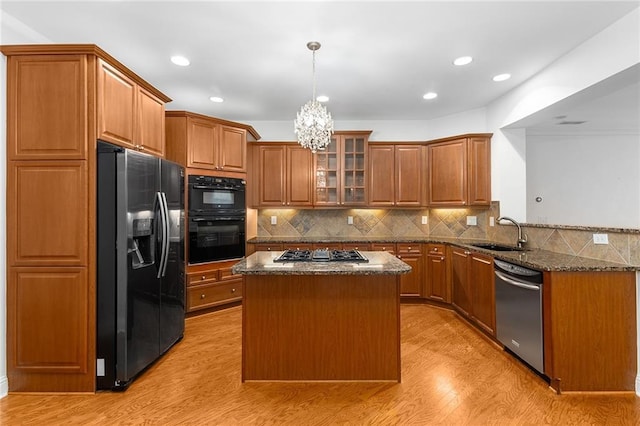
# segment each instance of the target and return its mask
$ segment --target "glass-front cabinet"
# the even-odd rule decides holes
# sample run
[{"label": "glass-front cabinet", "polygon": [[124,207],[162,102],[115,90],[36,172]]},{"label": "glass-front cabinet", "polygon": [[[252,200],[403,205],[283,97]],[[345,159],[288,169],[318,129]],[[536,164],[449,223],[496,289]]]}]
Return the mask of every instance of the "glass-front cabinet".
[{"label": "glass-front cabinet", "polygon": [[371,131],[359,132],[336,132],[332,137],[331,143],[322,151],[315,152],[315,195],[314,204],[328,206],[364,206],[367,202],[367,198],[365,169],[368,138]]}]

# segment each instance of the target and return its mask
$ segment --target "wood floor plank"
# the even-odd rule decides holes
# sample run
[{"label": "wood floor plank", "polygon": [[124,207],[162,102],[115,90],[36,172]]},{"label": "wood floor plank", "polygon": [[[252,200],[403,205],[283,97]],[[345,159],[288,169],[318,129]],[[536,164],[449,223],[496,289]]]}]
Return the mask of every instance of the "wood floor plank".
[{"label": "wood floor plank", "polygon": [[187,319],[184,339],[133,383],[125,393],[101,392],[94,395],[27,395],[11,394],[0,401],[0,425],[38,424],[43,425],[109,425],[132,424],[165,425],[340,425],[415,425],[640,425],[640,398],[627,394],[596,395],[574,394],[556,395],[541,378],[489,341],[450,311],[426,305],[403,305],[401,309],[402,323],[402,383],[241,383],[241,306]]}]

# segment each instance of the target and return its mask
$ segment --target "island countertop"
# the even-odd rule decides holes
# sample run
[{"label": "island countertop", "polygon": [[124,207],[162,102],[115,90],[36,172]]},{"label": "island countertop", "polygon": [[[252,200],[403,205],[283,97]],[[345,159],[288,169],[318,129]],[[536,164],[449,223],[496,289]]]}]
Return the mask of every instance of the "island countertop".
[{"label": "island countertop", "polygon": [[272,252],[256,252],[232,266],[232,273],[247,275],[392,275],[405,274],[411,272],[411,267],[390,253],[379,251],[361,251],[360,253],[370,261],[365,263],[360,263],[345,261],[320,262],[314,261],[292,262],[273,262],[281,254],[282,250]]}]

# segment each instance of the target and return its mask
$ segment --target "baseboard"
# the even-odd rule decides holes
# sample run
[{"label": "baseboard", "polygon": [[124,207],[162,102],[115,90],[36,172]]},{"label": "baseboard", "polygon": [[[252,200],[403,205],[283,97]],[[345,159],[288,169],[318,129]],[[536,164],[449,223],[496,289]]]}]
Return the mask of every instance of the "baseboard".
[{"label": "baseboard", "polygon": [[8,393],[8,381],[7,376],[1,376],[0,379],[0,398],[1,398],[5,397]]}]

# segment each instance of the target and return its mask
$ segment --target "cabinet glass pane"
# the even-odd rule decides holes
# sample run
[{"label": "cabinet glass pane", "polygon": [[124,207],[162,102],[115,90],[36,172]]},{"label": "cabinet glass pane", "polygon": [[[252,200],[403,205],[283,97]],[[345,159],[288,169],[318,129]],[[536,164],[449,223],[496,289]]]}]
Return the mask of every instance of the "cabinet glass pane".
[{"label": "cabinet glass pane", "polygon": [[328,169],[335,170],[337,169],[338,162],[337,159],[337,155],[333,154],[328,156]]},{"label": "cabinet glass pane", "polygon": [[364,187],[365,183],[364,171],[358,171],[356,172],[355,173],[355,186],[362,187]]},{"label": "cabinet glass pane", "polygon": [[356,140],[356,151],[359,152],[364,152],[364,140],[363,138],[359,138],[357,139]]},{"label": "cabinet glass pane", "polygon": [[354,152],[354,142],[352,138],[348,138],[346,139],[345,140],[345,153],[350,153]]},{"label": "cabinet glass pane", "polygon": [[345,171],[349,170],[353,170],[355,164],[354,159],[352,155],[346,155],[345,158]]},{"label": "cabinet glass pane", "polygon": [[364,154],[357,154],[355,159],[356,163],[356,169],[363,170],[365,167],[365,163]]}]

